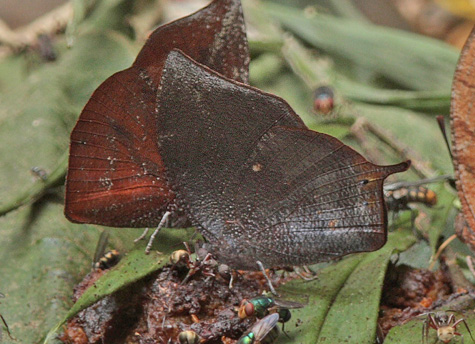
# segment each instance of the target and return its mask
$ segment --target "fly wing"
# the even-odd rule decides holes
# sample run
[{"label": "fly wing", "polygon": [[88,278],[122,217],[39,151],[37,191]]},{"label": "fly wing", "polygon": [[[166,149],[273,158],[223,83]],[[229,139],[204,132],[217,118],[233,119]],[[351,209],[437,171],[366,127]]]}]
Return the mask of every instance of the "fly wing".
[{"label": "fly wing", "polygon": [[304,304],[292,301],[287,300],[275,299],[274,300],[275,305],[281,308],[293,309],[302,308],[305,306]]},{"label": "fly wing", "polygon": [[268,315],[257,322],[252,326],[250,330],[247,331],[247,333],[252,332],[255,334],[256,341],[261,341],[276,325],[279,319],[279,315],[275,313],[273,314]]}]

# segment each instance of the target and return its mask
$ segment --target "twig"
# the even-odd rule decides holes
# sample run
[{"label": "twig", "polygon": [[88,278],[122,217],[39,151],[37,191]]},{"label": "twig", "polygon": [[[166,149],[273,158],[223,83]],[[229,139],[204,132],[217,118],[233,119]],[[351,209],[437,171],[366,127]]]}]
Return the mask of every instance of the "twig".
[{"label": "twig", "polygon": [[431,258],[432,261],[428,268],[429,270],[433,270],[435,264],[439,258],[444,249],[455,239],[458,237],[454,234],[444,241],[439,247],[435,255]]},{"label": "twig", "polygon": [[360,117],[361,121],[361,127],[365,129],[374,135],[380,140],[396,152],[401,158],[406,159],[410,159],[412,163],[411,167],[420,178],[428,178],[436,174],[436,173],[433,169],[429,167],[429,162],[424,160],[418,153],[408,146],[402,142],[391,133],[380,127],[371,123],[363,117]]},{"label": "twig", "polygon": [[468,281],[457,262],[456,261],[456,255],[452,249],[448,247],[445,254],[446,258],[445,262],[449,272],[452,286],[455,291],[465,290],[467,291],[473,288],[472,282]]},{"label": "twig", "polygon": [[74,14],[71,2],[69,2],[64,5],[57,8],[51,11],[27,25],[19,28],[15,30],[11,30],[6,23],[0,20],[0,45],[4,45],[8,47],[8,50],[3,50],[2,54],[10,54],[13,52],[28,46],[34,45],[39,34],[51,34],[64,29]]},{"label": "twig", "polygon": [[56,167],[50,175],[45,180],[41,179],[38,179],[26,190],[13,199],[0,203],[0,216],[4,215],[11,211],[16,209],[23,205],[37,200],[43,196],[50,188],[63,184],[67,169],[68,153],[66,152],[59,160]]},{"label": "twig", "polygon": [[355,123],[349,128],[351,133],[361,146],[365,154],[369,160],[373,162],[377,162],[381,163],[384,162],[384,158],[380,151],[376,149],[374,145],[369,142],[367,133],[366,124],[367,120],[361,117],[356,119]]},{"label": "twig", "polygon": [[475,270],[473,265],[473,261],[471,256],[467,255],[466,258],[466,262],[469,269],[473,276],[475,277]]}]

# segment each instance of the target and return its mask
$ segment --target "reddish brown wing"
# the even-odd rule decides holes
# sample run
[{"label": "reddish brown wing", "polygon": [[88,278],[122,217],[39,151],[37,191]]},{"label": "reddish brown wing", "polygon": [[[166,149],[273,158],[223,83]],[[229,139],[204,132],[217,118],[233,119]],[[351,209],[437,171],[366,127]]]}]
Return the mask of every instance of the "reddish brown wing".
[{"label": "reddish brown wing", "polygon": [[453,152],[457,191],[462,204],[462,208],[464,216],[471,230],[471,236],[473,241],[473,230],[475,230],[475,123],[475,28],[471,33],[464,47],[456,69],[452,89],[451,116],[452,138],[452,148]]},{"label": "reddish brown wing", "polygon": [[164,63],[169,52],[174,48],[178,48],[219,73],[235,80],[248,83],[249,54],[240,0],[215,0],[210,5],[194,14],[159,28],[153,32],[131,67],[110,77],[95,91],[83,110],[71,136],[69,167],[66,188],[65,215],[73,222],[99,224],[118,227],[141,227],[157,225],[166,207],[173,201],[175,196],[166,185],[162,160],[158,152],[156,118],[158,105],[157,92]]}]

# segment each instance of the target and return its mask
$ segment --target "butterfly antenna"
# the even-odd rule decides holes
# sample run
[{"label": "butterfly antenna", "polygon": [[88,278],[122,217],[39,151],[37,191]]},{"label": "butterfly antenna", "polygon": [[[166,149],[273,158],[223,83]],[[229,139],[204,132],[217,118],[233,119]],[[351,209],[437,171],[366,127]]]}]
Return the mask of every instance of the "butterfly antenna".
[{"label": "butterfly antenna", "polygon": [[452,151],[448,140],[448,138],[444,118],[445,117],[441,115],[437,115],[436,118],[438,124],[447,147],[447,148],[452,161],[453,159]]}]

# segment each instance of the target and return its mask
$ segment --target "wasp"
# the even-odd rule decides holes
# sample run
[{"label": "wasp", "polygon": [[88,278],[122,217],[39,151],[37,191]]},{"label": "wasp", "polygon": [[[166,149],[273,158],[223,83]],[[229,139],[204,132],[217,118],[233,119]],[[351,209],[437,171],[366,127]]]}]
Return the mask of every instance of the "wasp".
[{"label": "wasp", "polygon": [[94,263],[94,269],[97,270],[104,270],[109,269],[116,265],[120,260],[121,256],[119,252],[116,250],[112,250],[103,255],[98,261]]},{"label": "wasp", "polygon": [[252,316],[255,316],[260,319],[266,316],[271,313],[277,313],[279,316],[278,321],[284,323],[290,320],[291,316],[291,313],[289,309],[301,308],[305,305],[295,302],[282,300],[278,300],[272,297],[263,295],[248,300],[244,298],[241,302],[239,309],[238,314],[241,319]]},{"label": "wasp", "polygon": [[433,312],[422,314],[427,316],[424,322],[422,336],[424,344],[428,344],[428,334],[430,328],[437,330],[437,340],[444,343],[449,343],[456,336],[461,336],[461,341],[463,344],[463,336],[460,332],[456,332],[456,328],[460,323],[464,324],[471,337],[472,341],[474,341],[470,330],[466,322],[463,318],[456,320],[454,314],[449,314],[444,311],[439,311],[437,312]]},{"label": "wasp", "polygon": [[109,269],[116,265],[120,260],[121,257],[119,252],[116,250],[112,250],[105,253],[106,248],[109,242],[109,230],[104,230],[101,234],[97,243],[92,264],[93,270],[104,270]]},{"label": "wasp", "polygon": [[386,203],[388,210],[391,211],[398,212],[404,210],[410,210],[410,203],[419,203],[431,207],[437,204],[437,196],[435,192],[423,186],[419,185],[417,186],[409,186],[405,187],[403,186],[393,189],[384,189]]},{"label": "wasp", "polygon": [[268,315],[258,321],[240,337],[236,344],[270,344],[274,343],[277,339],[280,333],[279,329],[276,325],[279,320],[279,316],[276,312],[272,314]]}]

